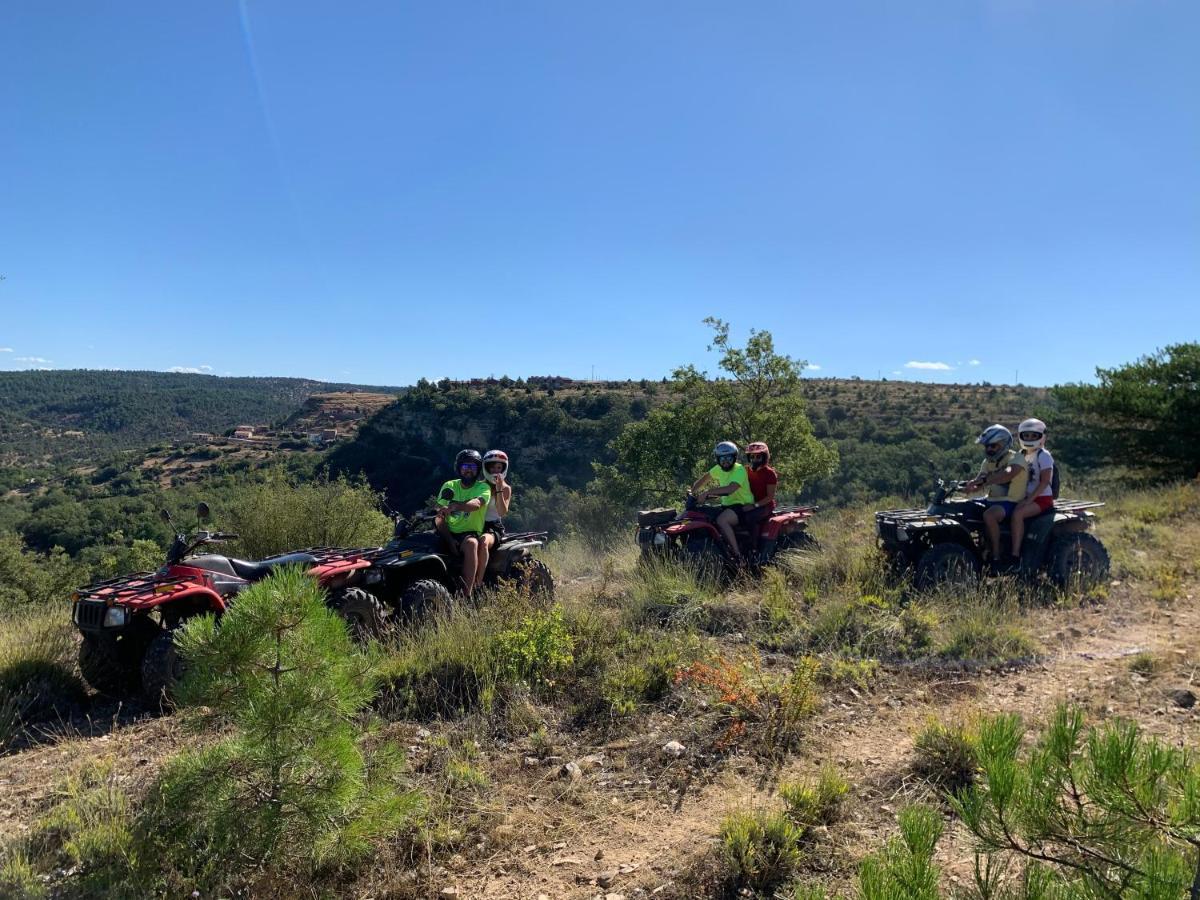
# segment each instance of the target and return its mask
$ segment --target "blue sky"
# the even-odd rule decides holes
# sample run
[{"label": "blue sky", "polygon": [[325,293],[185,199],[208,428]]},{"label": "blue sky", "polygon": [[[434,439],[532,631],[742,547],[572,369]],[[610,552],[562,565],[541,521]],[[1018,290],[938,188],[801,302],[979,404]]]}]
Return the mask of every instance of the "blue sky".
[{"label": "blue sky", "polygon": [[0,366],[189,369],[403,385],[424,376],[561,374],[657,378],[682,361],[706,362],[706,315],[773,331],[780,349],[819,365],[821,374],[1050,383],[1081,379],[1175,341],[1200,339],[1200,10],[1195,0],[968,0],[865,2],[346,3],[263,0],[174,4],[83,1],[0,5]]}]

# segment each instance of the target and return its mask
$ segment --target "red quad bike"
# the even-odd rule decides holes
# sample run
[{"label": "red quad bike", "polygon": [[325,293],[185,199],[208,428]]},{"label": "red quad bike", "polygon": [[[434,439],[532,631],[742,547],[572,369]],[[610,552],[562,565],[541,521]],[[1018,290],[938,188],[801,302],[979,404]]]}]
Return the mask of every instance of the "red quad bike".
[{"label": "red quad bike", "polygon": [[[199,529],[210,513],[202,502],[197,509],[197,528],[190,533],[177,533],[168,551],[164,565],[155,572],[132,573],[92,584],[73,593],[73,620],[83,636],[78,661],[85,680],[100,693],[120,697],[141,689],[151,701],[167,697],[183,670],[174,643],[174,631],[189,618],[209,613],[220,616],[238,593],[283,565],[303,565],[328,593],[331,604],[345,615],[367,595],[355,586],[371,563],[362,557],[368,550],[311,548],[252,562],[215,554],[191,555],[200,548],[237,539],[237,535]],[[164,511],[162,516],[170,524],[170,515]]]},{"label": "red quad bike", "polygon": [[[688,494],[683,514],[674,509],[658,509],[639,512],[637,537],[642,559],[671,558],[690,560],[704,566],[719,565],[727,571],[733,568],[734,561],[715,521],[722,510],[722,506],[701,506],[693,495]],[[771,564],[782,552],[800,550],[820,550],[819,543],[807,530],[807,522],[818,507],[793,507],[776,507],[761,526],[757,550],[751,532],[739,524],[734,530],[742,556],[754,569]]]}]

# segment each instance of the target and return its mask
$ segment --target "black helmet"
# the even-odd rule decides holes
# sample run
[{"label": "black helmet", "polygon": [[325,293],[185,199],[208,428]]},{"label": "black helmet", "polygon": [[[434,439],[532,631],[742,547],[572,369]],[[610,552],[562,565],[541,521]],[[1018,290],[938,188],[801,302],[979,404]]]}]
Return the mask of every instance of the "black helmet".
[{"label": "black helmet", "polygon": [[473,449],[464,449],[457,454],[455,462],[455,474],[462,478],[462,466],[465,464],[474,464],[476,468],[475,474],[468,480],[468,484],[473,483],[479,476],[482,471],[482,458],[479,452]]}]

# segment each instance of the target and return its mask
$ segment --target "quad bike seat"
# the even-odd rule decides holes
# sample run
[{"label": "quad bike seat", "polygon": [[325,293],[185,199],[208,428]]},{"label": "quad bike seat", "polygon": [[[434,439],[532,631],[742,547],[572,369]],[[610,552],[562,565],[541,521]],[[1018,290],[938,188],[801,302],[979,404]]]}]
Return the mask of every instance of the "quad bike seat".
[{"label": "quad bike seat", "polygon": [[275,567],[292,564],[314,565],[317,561],[316,557],[307,553],[291,553],[265,559],[257,562],[229,558],[229,562],[236,575],[249,581],[257,581],[269,575]]},{"label": "quad bike seat", "polygon": [[243,579],[247,581],[255,581],[267,576],[276,566],[290,564],[300,564],[311,565],[317,562],[316,557],[306,553],[292,553],[269,558],[258,562],[245,561],[215,554],[209,554],[187,558],[186,565],[224,575]]}]

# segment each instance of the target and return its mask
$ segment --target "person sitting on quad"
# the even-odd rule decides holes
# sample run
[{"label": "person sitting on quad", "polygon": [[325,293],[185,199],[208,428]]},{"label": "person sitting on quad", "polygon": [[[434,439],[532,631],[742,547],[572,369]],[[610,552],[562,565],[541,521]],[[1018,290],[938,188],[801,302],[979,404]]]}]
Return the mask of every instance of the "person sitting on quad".
[{"label": "person sitting on quad", "polygon": [[465,449],[456,456],[455,471],[459,477],[444,483],[438,493],[437,502],[439,509],[435,522],[438,531],[454,553],[462,555],[462,585],[465,595],[470,597],[476,585],[476,575],[480,571],[481,537],[484,529],[486,509],[491,497],[491,488],[487,482],[479,478],[483,461],[477,450]]},{"label": "person sitting on quad", "polygon": [[1018,504],[1024,500],[1028,474],[1024,457],[1012,448],[1012,434],[1005,426],[994,424],[985,430],[976,441],[984,447],[985,459],[978,475],[964,486],[969,494],[987,488],[985,498],[988,507],[984,513],[983,520],[991,550],[991,567],[995,571],[1000,569],[1000,526],[1004,519],[1012,514]]},{"label": "person sitting on quad", "polygon": [[1019,566],[1026,521],[1052,509],[1055,503],[1052,484],[1055,464],[1052,455],[1044,448],[1046,425],[1041,419],[1029,418],[1022,422],[1018,429],[1018,438],[1026,463],[1029,474],[1025,500],[1011,513],[1011,532],[1014,567]]},{"label": "person sitting on quad", "polygon": [[[716,524],[725,539],[732,557],[737,563],[742,560],[733,527],[739,522],[739,514],[753,506],[755,499],[750,488],[748,472],[742,464],[737,462],[738,448],[734,442],[722,441],[713,450],[717,464],[695,482],[691,490],[698,501],[702,502],[712,497],[720,497],[723,509],[716,519]],[[714,488],[705,488],[710,484],[716,484]]]},{"label": "person sitting on quad", "polygon": [[507,454],[500,450],[494,449],[486,452],[483,456],[483,477],[491,487],[491,496],[486,509],[484,527],[481,539],[480,561],[475,578],[475,588],[480,587],[485,576],[491,550],[503,539],[504,531],[503,518],[508,512],[512,496],[512,487],[506,481],[509,463]]},{"label": "person sitting on quad", "polygon": [[774,509],[778,478],[776,470],[770,466],[770,453],[768,445],[764,442],[752,442],[747,446],[746,459],[749,464],[748,475],[749,484],[754,500],[753,506],[743,516],[743,522],[751,532],[752,544],[756,550],[763,522],[770,516]]}]

